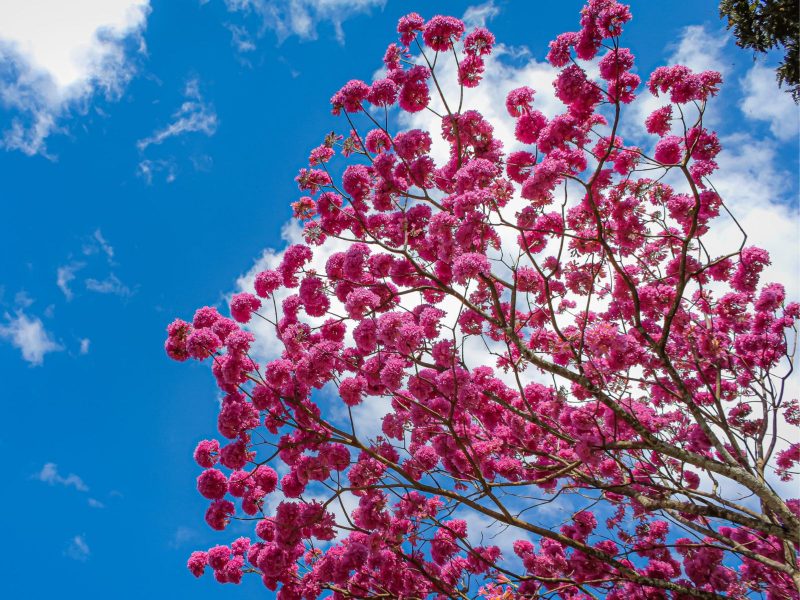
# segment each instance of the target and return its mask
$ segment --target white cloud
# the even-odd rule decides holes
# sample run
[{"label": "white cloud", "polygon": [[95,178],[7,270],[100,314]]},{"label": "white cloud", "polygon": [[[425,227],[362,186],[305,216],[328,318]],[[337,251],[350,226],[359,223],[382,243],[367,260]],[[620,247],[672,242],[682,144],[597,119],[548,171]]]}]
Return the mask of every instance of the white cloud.
[{"label": "white cloud", "polygon": [[99,228],[93,232],[91,238],[87,238],[82,247],[82,251],[84,255],[89,256],[97,254],[101,252],[106,255],[108,263],[113,265],[114,249],[112,245],[106,240],[101,230]]},{"label": "white cloud", "polygon": [[254,42],[250,33],[246,27],[236,25],[228,23],[226,27],[231,33],[233,46],[241,53],[250,52],[256,49],[256,45]]},{"label": "white cloud", "polygon": [[747,73],[740,83],[743,95],[740,107],[745,116],[751,119],[767,122],[773,135],[783,141],[794,139],[798,135],[799,115],[798,107],[794,103],[789,94],[778,91],[775,76],[774,70],[757,62]]},{"label": "white cloud", "polygon": [[34,301],[25,290],[21,290],[15,294],[14,300],[14,304],[19,308],[27,308],[32,305]]},{"label": "white cloud", "polygon": [[72,289],[70,287],[70,282],[75,279],[75,273],[82,268],[85,264],[73,262],[69,264],[62,266],[57,269],[57,285],[64,294],[68,301],[72,300],[74,296]]},{"label": "white cloud", "polygon": [[468,7],[462,18],[466,25],[470,27],[481,27],[486,26],[487,22],[491,20],[500,14],[500,8],[495,5],[493,0],[490,0],[482,4]]},{"label": "white cloud", "polygon": [[127,285],[123,284],[115,274],[112,273],[102,280],[90,278],[85,280],[87,290],[105,294],[112,294],[124,297],[130,296],[133,292]]},{"label": "white cloud", "polygon": [[[137,147],[142,156],[137,168],[137,175],[143,178],[148,185],[152,184],[155,175],[163,172],[166,183],[172,183],[176,178],[178,169],[175,157],[169,156],[162,158],[148,158],[145,154],[150,146],[159,145],[173,138],[194,133],[201,133],[210,138],[215,134],[219,124],[218,118],[213,105],[205,100],[200,92],[199,80],[192,79],[187,82],[184,90],[185,100],[173,114],[170,123],[156,130],[149,136],[138,141]],[[213,162],[210,156],[200,155],[190,157],[196,171],[208,170]]]},{"label": "white cloud", "polygon": [[5,339],[21,351],[23,359],[35,366],[42,365],[45,354],[62,350],[61,346],[51,338],[40,319],[36,317],[31,318],[21,311],[17,311],[14,317],[5,313],[6,325],[0,325],[0,339]]},{"label": "white cloud", "polygon": [[100,509],[105,508],[105,504],[98,500],[94,498],[88,498],[87,502],[90,507],[94,508],[98,508]]},{"label": "white cloud", "polygon": [[673,47],[668,63],[685,65],[696,72],[707,70],[718,71],[724,75],[728,72],[728,62],[724,59],[723,52],[729,36],[723,32],[718,33],[710,32],[702,25],[692,25],[684,28],[677,43]]},{"label": "white cloud", "polygon": [[118,97],[133,74],[132,54],[144,51],[143,33],[150,9],[148,0],[75,0],[71,2],[56,0],[4,0],[0,5],[0,105],[14,113],[14,118],[2,134],[0,146],[21,151],[29,155],[46,152],[45,140],[51,133],[64,130],[58,123],[74,111],[85,111],[87,103],[99,92],[111,99]]},{"label": "white cloud", "polygon": [[154,175],[160,172],[165,172],[165,179],[167,183],[171,183],[176,180],[177,168],[174,159],[145,159],[140,162],[137,169],[137,175],[143,178],[148,185],[152,184]]},{"label": "white cloud", "polygon": [[114,254],[114,249],[110,244],[104,237],[100,229],[97,229],[93,234],[94,239],[96,240],[100,247],[103,253],[105,253],[110,264],[113,260]]},{"label": "white cloud", "polygon": [[[710,177],[712,182],[729,209],[748,235],[747,244],[762,247],[770,253],[772,265],[766,268],[761,282],[771,281],[783,283],[791,300],[800,298],[800,221],[797,209],[792,201],[791,190],[792,174],[779,168],[778,151],[773,141],[756,139],[747,134],[732,134],[721,139],[724,150],[718,157],[719,171]],[[740,231],[731,219],[723,216],[715,220],[704,240],[714,257],[736,249],[742,238]]]},{"label": "white cloud", "polygon": [[84,563],[89,557],[91,553],[90,549],[85,539],[85,535],[75,535],[70,541],[64,552],[64,555],[70,558]]},{"label": "white cloud", "polygon": [[198,537],[197,531],[191,528],[183,526],[178,526],[168,543],[169,547],[175,549],[179,549]]},{"label": "white cloud", "polygon": [[192,79],[186,85],[184,92],[186,99],[178,110],[172,115],[173,121],[166,126],[155,131],[152,135],[137,142],[137,147],[141,152],[151,145],[158,145],[170,138],[188,133],[198,132],[210,137],[215,134],[218,124],[218,119],[213,105],[206,103],[199,90],[199,83],[197,79]]},{"label": "white cloud", "polygon": [[90,341],[92,341],[88,338],[84,338],[80,340],[80,354],[83,355],[88,354],[90,346]]},{"label": "white cloud", "polygon": [[32,478],[50,485],[62,485],[66,487],[74,487],[77,491],[86,492],[90,489],[79,476],[71,473],[66,476],[59,474],[56,463],[46,463],[39,472],[33,475]]},{"label": "white cloud", "polygon": [[[265,30],[274,31],[280,42],[293,35],[305,40],[316,39],[318,25],[323,22],[330,22],[334,28],[337,40],[344,42],[343,21],[358,14],[367,13],[374,8],[382,8],[386,0],[224,0],[229,12],[242,12],[246,14],[254,14],[260,21],[259,38]],[[232,30],[235,45],[241,50],[249,50],[252,43],[249,38],[242,35],[242,30]],[[240,43],[243,39],[248,40],[243,49]]]}]

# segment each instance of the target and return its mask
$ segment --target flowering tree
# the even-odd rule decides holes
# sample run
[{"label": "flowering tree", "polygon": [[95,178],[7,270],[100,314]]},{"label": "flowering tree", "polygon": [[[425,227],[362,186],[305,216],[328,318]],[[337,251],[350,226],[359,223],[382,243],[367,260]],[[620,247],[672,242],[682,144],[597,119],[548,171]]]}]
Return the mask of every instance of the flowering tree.
[{"label": "flowering tree", "polygon": [[[193,553],[187,566],[197,577],[209,566],[219,582],[239,583],[244,573],[256,573],[279,598],[408,598],[798,598],[800,501],[782,497],[779,480],[789,481],[800,458],[800,445],[788,442],[800,422],[800,405],[787,396],[799,304],[786,302],[781,284],[758,285],[768,253],[729,239],[727,253],[714,254],[706,240],[725,204],[709,181],[721,144],[704,125],[704,110],[722,82],[717,72],[694,73],[684,66],[658,67],[647,82],[648,92],[664,103],[645,120],[655,151],[624,143],[620,118],[640,85],[631,51],[619,44],[629,9],[613,0],[590,0],[582,12],[579,31],[561,34],[551,43],[548,60],[558,71],[554,86],[564,112],[549,117],[535,108],[534,90],[523,86],[507,95],[506,108],[516,124],[514,151],[506,152],[481,113],[462,109],[463,89],[478,86],[495,38],[484,27],[470,31],[456,18],[408,15],[399,22],[400,44],[388,46],[384,77],[370,84],[352,80],[332,97],[333,112],[347,120],[348,137],[328,136],[296,179],[306,195],[293,205],[306,242],[286,248],[279,265],[256,275],[253,292],[233,295],[229,319],[208,306],[168,326],[167,353],[176,360],[207,359],[222,392],[218,431],[228,441],[204,440],[196,448],[199,492],[211,501],[205,521],[219,531],[236,519],[251,524],[255,536]],[[437,132],[397,128],[398,116],[434,111],[450,155],[434,159]],[[264,364],[252,359],[253,320],[268,324],[282,355]],[[458,95],[448,98],[439,68],[444,60],[457,61]],[[383,415],[378,434],[364,428],[358,417],[366,406]],[[488,526],[502,529],[502,541],[481,538]]]}]

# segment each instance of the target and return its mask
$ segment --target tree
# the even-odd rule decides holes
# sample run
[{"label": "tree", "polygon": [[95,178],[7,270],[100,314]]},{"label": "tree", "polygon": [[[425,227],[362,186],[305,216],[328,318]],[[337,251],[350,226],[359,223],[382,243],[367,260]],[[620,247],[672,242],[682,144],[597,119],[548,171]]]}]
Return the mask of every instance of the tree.
[{"label": "tree", "polygon": [[[563,112],[549,118],[535,108],[534,89],[511,90],[504,104],[515,124],[516,149],[507,154],[482,114],[462,107],[464,88],[478,86],[495,38],[483,27],[468,32],[457,18],[411,14],[399,21],[400,44],[388,46],[385,77],[371,83],[352,80],[332,97],[333,112],[347,120],[348,137],[328,135],[296,179],[305,195],[293,205],[306,242],[287,247],[279,264],[256,275],[253,292],[236,293],[230,301],[231,320],[209,306],[168,326],[167,353],[176,360],[207,359],[223,393],[217,428],[226,441],[204,440],[197,446],[198,490],[211,501],[205,521],[218,531],[237,518],[254,528],[255,536],[191,554],[188,567],[198,577],[209,566],[219,582],[239,583],[244,573],[256,573],[279,598],[627,598],[797,598],[800,578],[797,560],[800,501],[782,496],[779,479],[791,480],[800,455],[798,402],[787,398],[799,304],[786,302],[781,284],[758,284],[769,257],[765,251],[730,239],[727,254],[713,254],[706,243],[725,204],[710,182],[720,141],[704,124],[704,110],[721,83],[720,75],[676,66],[656,68],[646,85],[664,104],[645,120],[655,151],[628,145],[621,138],[623,106],[633,102],[639,82],[630,50],[619,44],[629,8],[612,0],[590,0],[581,13],[581,30],[558,35],[548,54]],[[435,110],[449,154],[436,163],[436,132],[397,128],[398,117]],[[266,324],[282,354],[264,365],[250,356],[257,322]],[[385,407],[378,435],[365,430],[365,417]],[[457,83],[441,78],[445,61],[457,61]]]},{"label": "tree", "polygon": [[720,5],[720,15],[727,18],[728,29],[733,29],[739,47],[751,49],[755,52],[764,53],[780,46],[784,51],[784,57],[776,72],[779,85],[787,84],[795,102],[800,101],[800,2],[796,0],[721,0]]}]

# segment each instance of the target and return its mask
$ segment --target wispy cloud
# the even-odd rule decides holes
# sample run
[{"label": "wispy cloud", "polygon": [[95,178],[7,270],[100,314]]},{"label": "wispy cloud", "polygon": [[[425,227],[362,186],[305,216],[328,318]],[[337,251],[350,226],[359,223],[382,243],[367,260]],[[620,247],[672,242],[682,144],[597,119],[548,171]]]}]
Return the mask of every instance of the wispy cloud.
[{"label": "wispy cloud", "polygon": [[232,44],[239,52],[244,53],[254,51],[256,47],[253,37],[246,27],[240,26],[229,23],[224,26],[230,31],[232,38]]},{"label": "wispy cloud", "polygon": [[[202,134],[211,138],[216,132],[220,123],[213,105],[206,101],[200,91],[199,81],[195,78],[188,81],[184,91],[185,99],[178,110],[174,112],[169,123],[165,126],[155,130],[151,135],[137,141],[137,147],[141,155],[137,168],[137,174],[150,186],[157,174],[162,173],[165,181],[171,184],[176,178],[178,170],[176,158],[171,155],[155,158],[147,156],[150,146],[160,146],[169,140],[190,134]],[[211,158],[203,154],[200,158],[190,157],[196,171],[207,170],[207,166],[211,164]]]},{"label": "wispy cloud", "polygon": [[83,355],[88,354],[91,340],[88,338],[84,338],[80,340],[80,349],[79,351],[81,355]]},{"label": "wispy cloud", "polygon": [[28,308],[35,302],[25,290],[20,290],[15,294],[14,299],[14,303],[16,307],[21,308]]},{"label": "wispy cloud", "polygon": [[757,62],[747,73],[740,83],[743,96],[740,107],[747,118],[767,122],[771,132],[778,140],[786,141],[797,137],[800,114],[790,95],[777,91],[774,69]]},{"label": "wispy cloud", "polygon": [[91,278],[85,279],[85,285],[87,290],[104,294],[112,294],[124,297],[128,297],[132,295],[132,290],[119,279],[115,274],[112,273],[102,280]]},{"label": "wispy cloud", "polygon": [[492,0],[490,0],[482,4],[468,7],[463,16],[463,21],[468,25],[474,27],[481,27],[486,26],[488,22],[500,14],[500,8],[496,6]]},{"label": "wispy cloud", "polygon": [[723,32],[710,31],[702,25],[692,25],[684,28],[676,42],[672,47],[672,53],[668,62],[687,66],[694,71],[714,70],[726,74],[729,70],[730,61],[726,60],[724,51],[729,35]]},{"label": "wispy cloud", "polygon": [[104,237],[100,229],[98,229],[93,233],[93,237],[97,242],[99,246],[102,251],[106,256],[109,263],[113,262],[114,253],[114,249],[110,244]]},{"label": "wispy cloud", "polygon": [[90,549],[86,541],[84,534],[73,536],[63,554],[67,557],[77,561],[83,562],[87,561],[91,554]]},{"label": "wispy cloud", "polygon": [[63,477],[58,471],[56,463],[46,463],[42,468],[40,472],[36,473],[31,477],[34,479],[50,485],[61,485],[67,487],[73,487],[77,490],[83,492],[88,492],[89,488],[82,479],[78,475],[71,473]]},{"label": "wispy cloud", "polygon": [[0,324],[0,339],[4,339],[20,350],[24,360],[35,366],[41,365],[46,354],[63,350],[62,346],[52,339],[51,335],[46,330],[41,320],[37,317],[30,317],[20,310],[13,317],[6,312],[5,316],[6,324]]},{"label": "wispy cloud", "polygon": [[63,293],[68,301],[72,300],[74,296],[70,284],[76,277],[76,272],[83,268],[84,263],[78,262],[73,262],[59,267],[58,266],[56,284]]},{"label": "wispy cloud", "polygon": [[29,155],[40,154],[47,155],[46,140],[52,133],[64,131],[63,121],[71,114],[85,112],[88,101],[98,93],[112,99],[118,98],[136,70],[132,57],[144,51],[143,33],[150,9],[149,0],[84,0],[80,2],[34,2],[30,0],[4,0],[0,5],[0,106],[10,111],[13,116],[9,124],[0,131],[0,147],[20,151]]},{"label": "wispy cloud", "polygon": [[[369,13],[373,8],[382,8],[385,4],[385,0],[224,0],[229,12],[239,12],[256,17],[260,23],[255,36],[260,37],[268,30],[274,32],[280,42],[291,36],[296,36],[304,40],[316,39],[319,23],[328,22],[333,26],[336,38],[340,43],[344,42],[343,24],[345,20],[359,14]],[[252,35],[245,36],[241,27],[233,28],[229,24],[233,37],[233,44],[241,51],[252,50]]]},{"label": "wispy cloud", "polygon": [[197,79],[192,79],[186,84],[185,93],[186,99],[181,106],[172,116],[172,121],[166,126],[157,130],[150,136],[137,141],[137,148],[142,152],[152,145],[158,145],[170,138],[189,133],[202,133],[209,137],[215,134],[218,124],[218,119],[213,106],[205,101],[199,90],[199,83]]},{"label": "wispy cloud", "polygon": [[198,537],[197,531],[191,528],[183,526],[178,526],[168,543],[169,547],[176,549],[180,548],[189,542]]},{"label": "wispy cloud", "polygon": [[89,256],[101,253],[105,255],[109,264],[113,264],[114,252],[113,246],[109,243],[100,229],[96,229],[93,233],[90,238],[86,238],[83,244],[82,251],[85,256]]},{"label": "wispy cloud", "polygon": [[165,182],[171,183],[176,180],[177,168],[174,159],[155,159],[157,160],[144,159],[138,164],[137,174],[144,179],[147,184],[152,184],[154,175],[160,172],[165,172]]},{"label": "wispy cloud", "polygon": [[[45,464],[40,471],[32,475],[31,479],[45,483],[51,486],[57,485],[69,488],[73,488],[79,492],[85,493],[89,493],[89,487],[80,476],[70,473],[66,476],[59,473],[57,464],[51,462]],[[89,507],[99,509],[104,509],[106,504],[94,497],[87,497],[87,503]]]}]

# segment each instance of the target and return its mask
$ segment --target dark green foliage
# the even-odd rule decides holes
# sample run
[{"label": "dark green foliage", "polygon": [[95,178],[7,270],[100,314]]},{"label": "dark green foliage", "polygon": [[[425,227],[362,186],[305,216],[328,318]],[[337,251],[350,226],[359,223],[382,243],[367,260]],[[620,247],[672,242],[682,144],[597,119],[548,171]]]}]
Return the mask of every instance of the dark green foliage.
[{"label": "dark green foliage", "polygon": [[800,101],[800,0],[720,0],[720,16],[727,17],[729,29],[733,29],[738,46],[763,53],[780,46],[785,52],[783,60],[777,70],[777,78],[780,86],[786,84],[796,103]]}]

